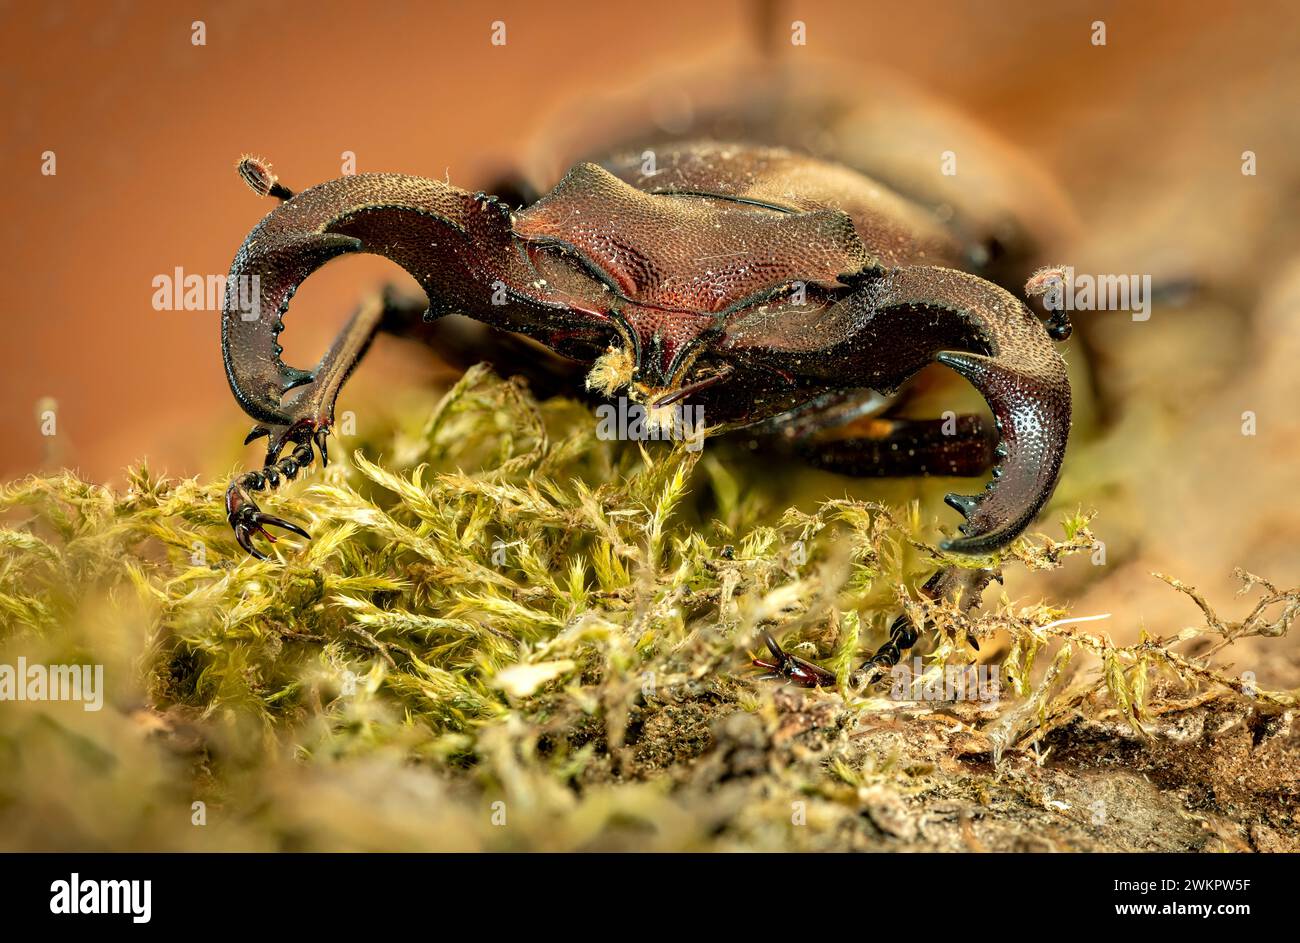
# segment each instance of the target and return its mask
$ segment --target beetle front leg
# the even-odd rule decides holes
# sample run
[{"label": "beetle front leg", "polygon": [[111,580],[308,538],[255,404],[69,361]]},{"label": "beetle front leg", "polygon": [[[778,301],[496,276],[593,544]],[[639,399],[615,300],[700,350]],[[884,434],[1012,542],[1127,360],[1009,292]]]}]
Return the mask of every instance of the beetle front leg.
[{"label": "beetle front leg", "polygon": [[[914,646],[921,635],[908,616],[904,614],[896,618],[890,629],[889,638],[865,663],[849,676],[849,687],[854,690],[860,690],[881,680],[901,659],[902,653]],[[782,678],[803,687],[834,687],[837,681],[833,673],[784,651],[769,633],[765,633],[765,641],[773,656],[772,662],[754,658],[753,665],[767,669],[771,673],[762,677],[767,680]]]},{"label": "beetle front leg", "polygon": [[240,546],[257,559],[267,559],[252,543],[252,535],[260,534],[274,543],[277,538],[266,530],[266,526],[276,526],[310,539],[308,532],[297,525],[262,511],[248,492],[277,487],[283,479],[293,480],[301,468],[308,466],[314,458],[311,437],[304,442],[300,442],[290,456],[280,459],[269,459],[262,470],[245,473],[234,480],[227,489],[225,503],[228,521]]},{"label": "beetle front leg", "polygon": [[297,525],[261,511],[251,493],[279,487],[282,481],[291,481],[312,465],[318,451],[322,466],[328,463],[327,437],[333,425],[335,401],[342,386],[380,329],[393,329],[407,322],[420,321],[425,305],[397,297],[386,290],[363,303],[337,337],[305,385],[299,387],[284,405],[286,413],[297,418],[289,425],[258,424],[245,440],[246,444],[264,435],[269,439],[263,468],[237,477],[227,489],[225,502],[228,521],[241,547],[259,559],[267,559],[251,542],[256,533],[275,543],[276,538],[266,530],[267,526],[279,527],[310,539],[308,532]]}]

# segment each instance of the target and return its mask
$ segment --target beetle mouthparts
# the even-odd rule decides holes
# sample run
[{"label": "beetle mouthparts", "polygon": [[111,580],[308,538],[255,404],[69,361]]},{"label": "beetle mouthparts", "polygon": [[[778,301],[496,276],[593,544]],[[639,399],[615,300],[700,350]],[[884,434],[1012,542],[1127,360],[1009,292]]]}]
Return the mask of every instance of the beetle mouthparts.
[{"label": "beetle mouthparts", "polygon": [[606,396],[612,396],[615,392],[628,386],[631,382],[635,372],[635,362],[629,350],[625,347],[610,347],[607,351],[595,360],[586,378],[585,385],[587,389],[597,391]]},{"label": "beetle mouthparts", "polygon": [[734,371],[734,367],[729,364],[723,364],[717,371],[676,389],[668,391],[654,400],[650,405],[654,408],[661,408],[673,405],[690,396],[707,389],[729,378]]}]

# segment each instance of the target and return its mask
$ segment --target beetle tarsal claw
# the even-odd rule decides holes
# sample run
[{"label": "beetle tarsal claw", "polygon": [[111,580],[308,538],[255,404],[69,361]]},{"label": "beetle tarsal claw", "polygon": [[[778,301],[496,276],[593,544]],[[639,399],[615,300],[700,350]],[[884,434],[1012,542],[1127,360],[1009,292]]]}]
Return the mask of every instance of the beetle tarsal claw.
[{"label": "beetle tarsal claw", "polygon": [[[268,437],[266,460],[262,469],[244,474],[230,484],[226,493],[227,518],[239,545],[247,552],[260,559],[267,559],[253,544],[252,538],[259,534],[274,543],[278,539],[265,528],[274,526],[309,539],[311,535],[299,525],[262,511],[248,492],[277,488],[283,481],[296,479],[299,473],[310,466],[315,458],[314,447],[319,450],[323,465],[326,459],[326,441],[330,423],[306,419],[290,425],[273,427],[262,425],[256,426],[246,442],[264,435]],[[281,453],[291,444],[293,452],[281,458]]]},{"label": "beetle tarsal claw", "polygon": [[310,540],[310,534],[298,525],[274,515],[263,512],[242,487],[242,479],[231,484],[227,492],[226,504],[229,522],[238,544],[247,552],[259,560],[267,560],[266,556],[252,542],[252,536],[259,534],[274,544],[278,539],[265,528],[272,526],[288,531]]}]

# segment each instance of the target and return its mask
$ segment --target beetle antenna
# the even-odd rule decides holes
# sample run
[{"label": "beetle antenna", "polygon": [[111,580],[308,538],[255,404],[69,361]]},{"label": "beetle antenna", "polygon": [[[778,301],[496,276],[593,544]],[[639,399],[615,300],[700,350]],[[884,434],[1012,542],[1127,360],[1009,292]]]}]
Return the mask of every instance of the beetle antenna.
[{"label": "beetle antenna", "polygon": [[281,184],[272,170],[269,162],[261,158],[246,154],[242,156],[237,165],[237,170],[240,176],[249,187],[260,196],[273,196],[282,201],[287,201],[294,196],[293,191]]},{"label": "beetle antenna", "polygon": [[1072,270],[1062,266],[1051,266],[1036,270],[1026,283],[1025,290],[1028,296],[1041,298],[1050,315],[1046,322],[1045,327],[1050,336],[1057,341],[1063,341],[1069,338],[1072,328],[1069,313],[1066,308],[1063,292],[1072,275]]}]

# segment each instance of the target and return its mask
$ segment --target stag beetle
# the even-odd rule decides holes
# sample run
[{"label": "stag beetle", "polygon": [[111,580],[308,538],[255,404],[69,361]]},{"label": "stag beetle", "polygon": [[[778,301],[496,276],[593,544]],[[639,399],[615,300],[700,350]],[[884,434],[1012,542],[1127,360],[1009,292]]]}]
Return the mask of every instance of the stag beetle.
[{"label": "stag beetle", "polygon": [[[666,143],[648,173],[639,147],[596,162],[578,162],[549,192],[519,210],[493,195],[467,192],[442,181],[388,173],[349,175],[293,195],[259,159],[245,158],[239,171],[256,192],[282,200],[250,233],[232,263],[221,319],[226,374],[238,403],[258,423],[246,441],[268,437],[265,467],[235,479],[226,493],[226,511],[240,546],[261,558],[250,538],[275,525],[307,538],[306,530],[261,511],[249,494],[294,478],[319,454],[323,463],[339,390],[378,331],[414,333],[422,323],[456,313],[540,343],[561,357],[585,366],[587,389],[607,398],[623,390],[655,420],[686,399],[701,407],[711,428],[753,430],[798,443],[802,453],[825,468],[856,475],[994,475],[982,494],[945,498],[965,519],[961,536],[943,543],[948,552],[988,555],[1023,532],[1055,488],[1071,423],[1071,392],[1065,365],[1051,341],[1069,334],[1068,320],[1046,325],[1015,295],[974,273],[963,241],[924,206],[845,166],[785,148],[704,141]],[[282,363],[277,339],[289,301],[300,284],[325,262],[348,253],[379,253],[409,271],[427,295],[427,310],[385,300],[361,307],[311,372]],[[955,370],[984,396],[994,425],[973,414],[952,422],[883,417],[880,404],[932,361]],[[775,663],[760,663],[798,684],[833,684],[828,672],[787,654],[768,636]],[[871,665],[892,666],[918,634],[902,616]],[[855,431],[824,442],[817,434],[831,425]],[[954,578],[940,574],[925,589],[936,594]]]}]

